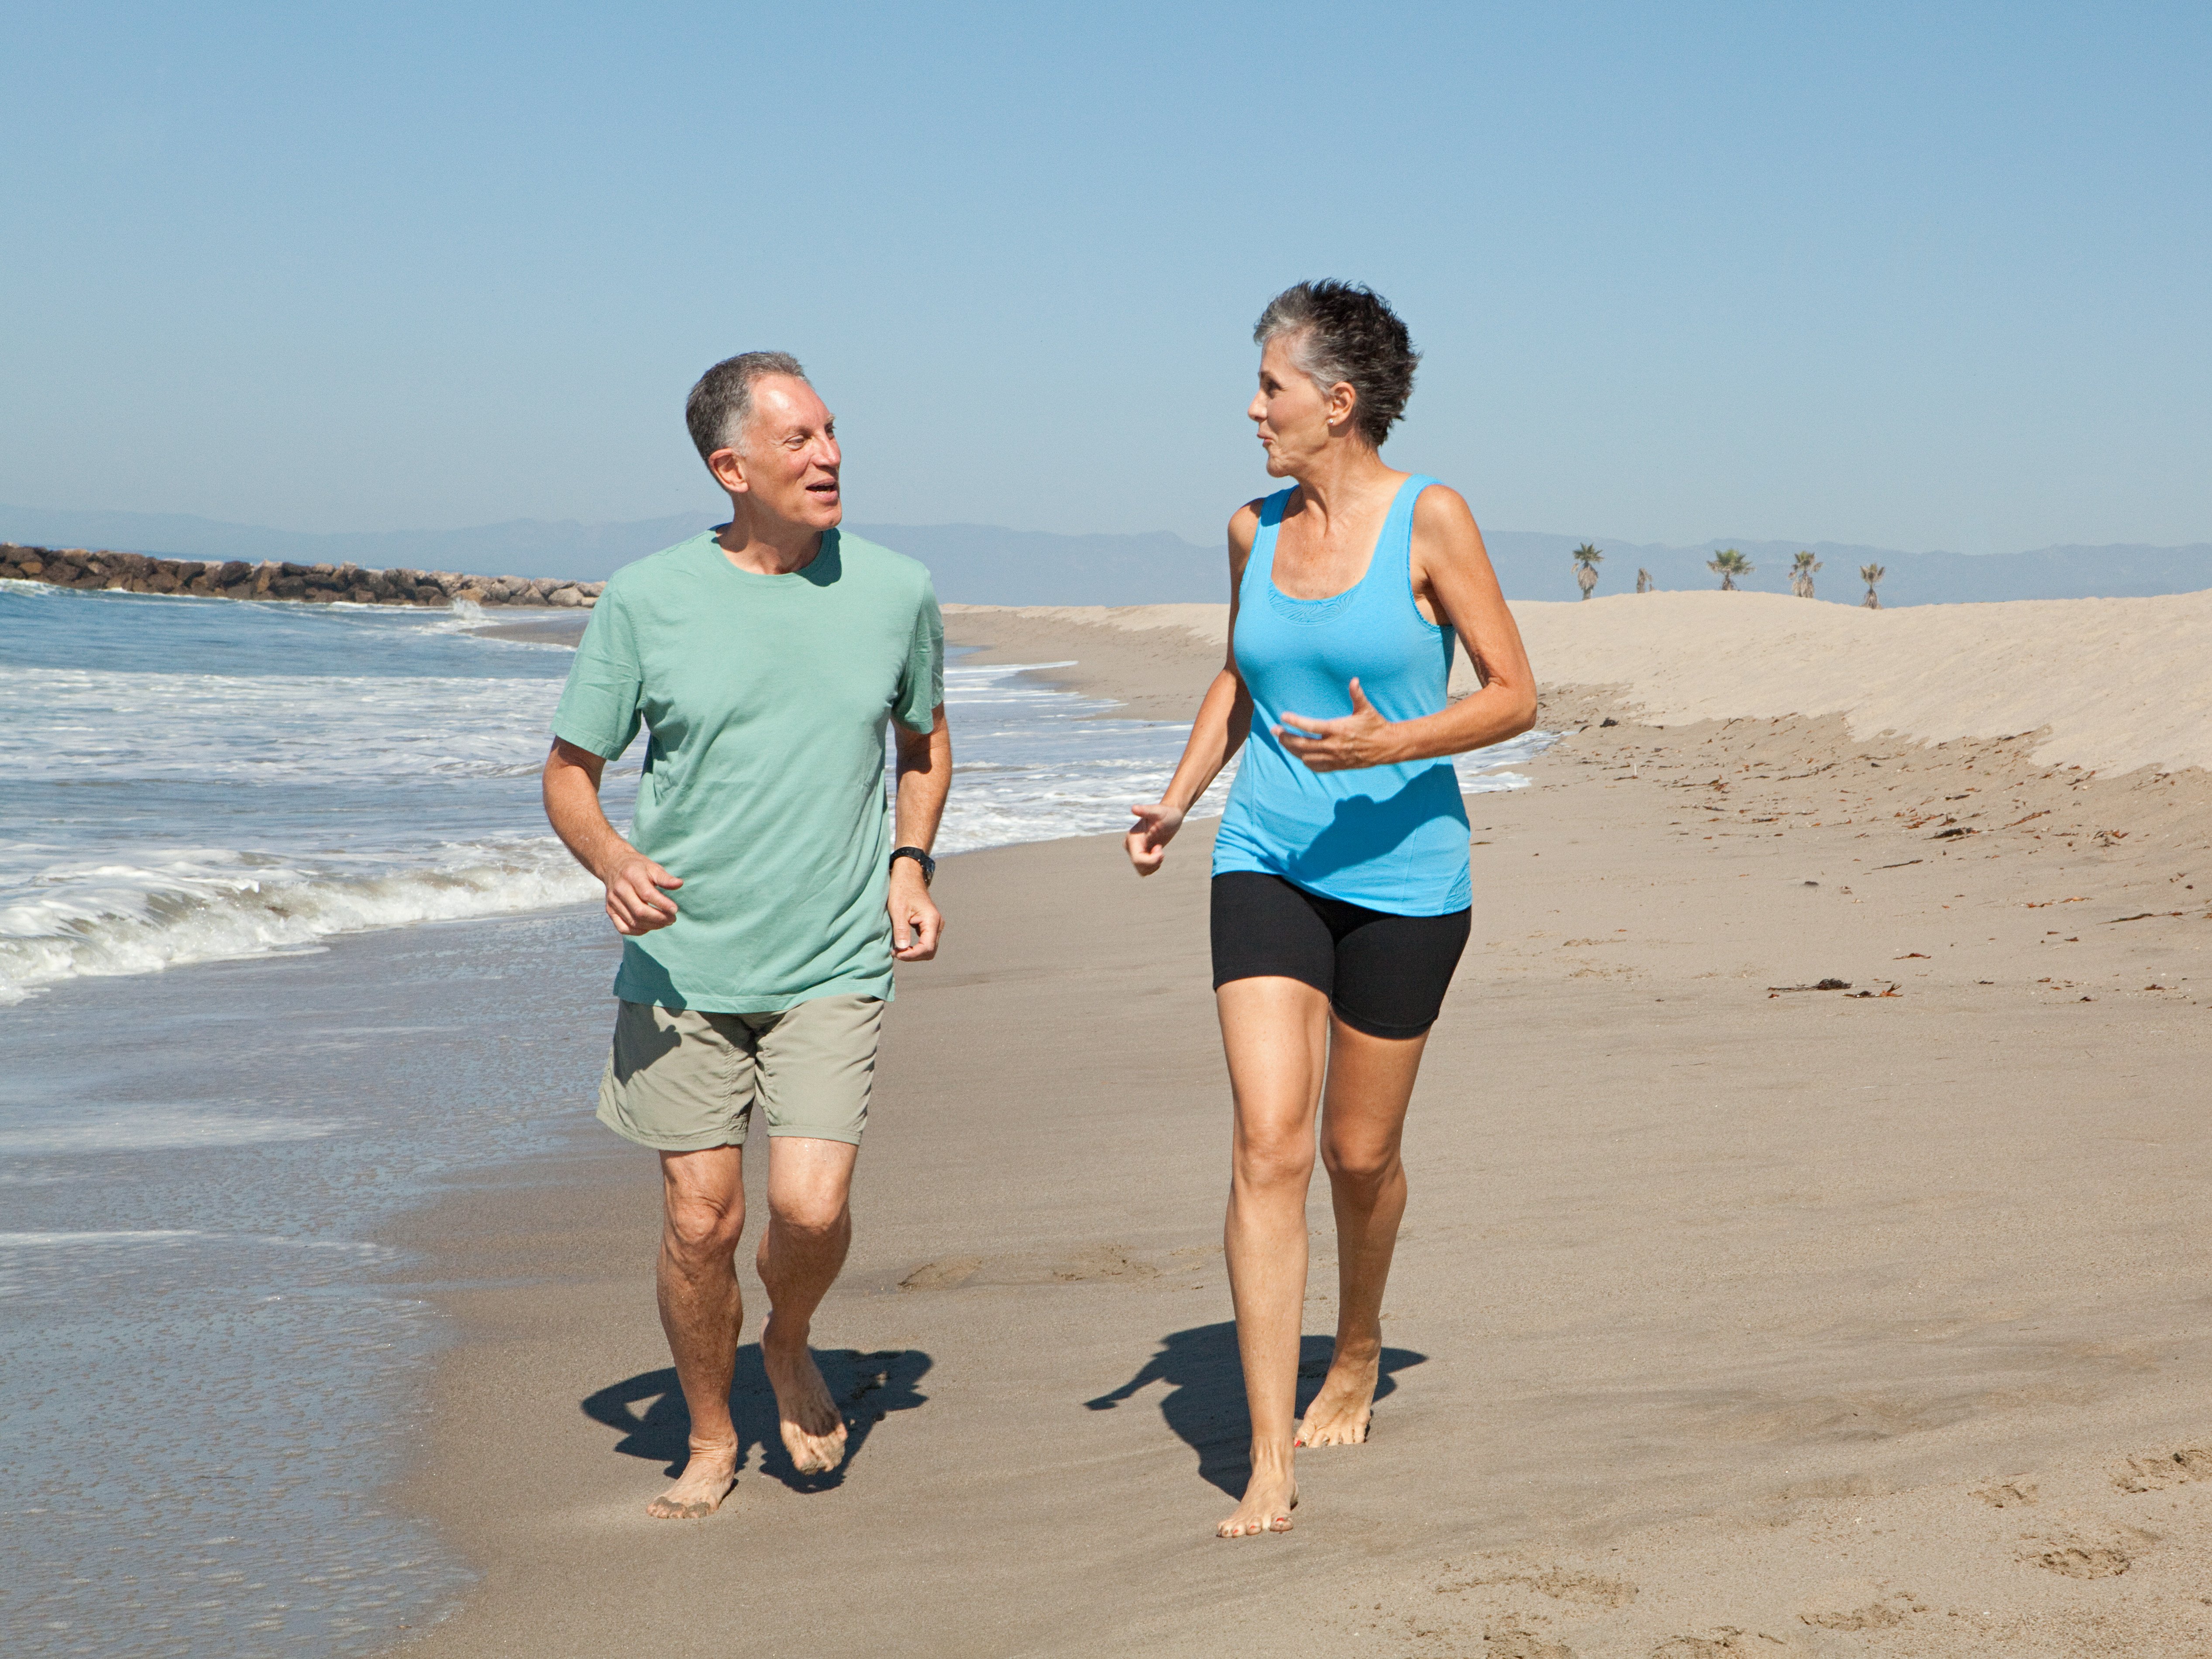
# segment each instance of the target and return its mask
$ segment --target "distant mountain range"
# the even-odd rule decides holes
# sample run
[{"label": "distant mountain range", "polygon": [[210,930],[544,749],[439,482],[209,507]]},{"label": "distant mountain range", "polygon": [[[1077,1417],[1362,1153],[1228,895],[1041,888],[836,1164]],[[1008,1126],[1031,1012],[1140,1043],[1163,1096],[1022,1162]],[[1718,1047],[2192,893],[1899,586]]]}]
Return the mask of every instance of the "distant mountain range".
[{"label": "distant mountain range", "polygon": [[[1755,571],[1740,587],[1787,593],[1790,557],[1802,548],[1822,561],[1816,587],[1821,599],[1857,604],[1864,591],[1856,572],[1867,562],[1887,567],[1880,591],[1885,606],[2011,599],[2142,596],[2212,589],[2212,543],[2162,548],[2141,545],[2058,546],[2003,556],[1917,553],[1847,544],[1719,539],[1688,548],[1535,532],[1495,531],[1487,542],[1506,595],[1516,599],[1576,599],[1571,549],[1589,538],[1603,550],[1599,594],[1633,592],[1638,568],[1648,569],[1661,590],[1717,586],[1705,563],[1717,550],[1732,545],[1749,557]],[[0,540],[51,546],[102,548],[183,557],[296,561],[600,580],[621,565],[696,533],[712,521],[707,513],[623,523],[521,520],[452,531],[301,532],[230,524],[191,515],[0,507]],[[1218,600],[1224,596],[1222,550],[1193,544],[1171,533],[1066,535],[973,526],[853,525],[854,532],[915,556],[932,568],[942,599],[965,603],[1101,605]]]}]

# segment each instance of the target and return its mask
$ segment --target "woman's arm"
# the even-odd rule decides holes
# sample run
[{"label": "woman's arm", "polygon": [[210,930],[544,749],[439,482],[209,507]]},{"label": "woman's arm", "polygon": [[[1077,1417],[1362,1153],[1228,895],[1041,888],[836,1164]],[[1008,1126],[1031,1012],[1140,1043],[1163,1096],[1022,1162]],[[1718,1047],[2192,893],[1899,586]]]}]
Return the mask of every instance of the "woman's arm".
[{"label": "woman's arm", "polygon": [[1369,705],[1356,678],[1350,685],[1354,713],[1334,720],[1313,720],[1285,712],[1286,729],[1279,732],[1284,749],[1316,771],[1349,769],[1456,755],[1500,742],[1530,729],[1536,710],[1535,684],[1518,630],[1504,598],[1472,514],[1456,491],[1436,485],[1425,489],[1416,505],[1413,531],[1412,574],[1415,594],[1427,599],[1438,621],[1454,627],[1481,680],[1481,689],[1434,714],[1400,722],[1388,721]]},{"label": "woman's arm", "polygon": [[1137,821],[1124,839],[1132,866],[1141,877],[1154,872],[1163,863],[1167,846],[1180,829],[1186,815],[1248,738],[1253,708],[1251,698],[1236,667],[1234,643],[1241,580],[1259,525],[1256,502],[1241,508],[1229,524],[1230,607],[1224,665],[1205,693],[1176,770],[1158,802],[1132,805]]}]

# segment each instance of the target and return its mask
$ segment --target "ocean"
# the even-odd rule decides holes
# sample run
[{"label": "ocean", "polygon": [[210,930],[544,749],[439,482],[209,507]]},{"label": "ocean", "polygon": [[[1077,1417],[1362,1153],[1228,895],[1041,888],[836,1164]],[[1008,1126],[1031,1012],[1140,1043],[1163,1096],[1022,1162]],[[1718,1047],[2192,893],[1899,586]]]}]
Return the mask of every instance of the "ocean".
[{"label": "ocean", "polygon": [[[11,1656],[343,1656],[374,1651],[455,1603],[468,1574],[426,1530],[380,1496],[415,1443],[439,1321],[378,1230],[471,1172],[558,1144],[586,1111],[601,1031],[538,1031],[547,984],[598,987],[612,962],[597,890],[544,829],[537,781],[569,648],[488,629],[475,614],[167,599],[0,583],[0,1623]],[[1017,666],[962,666],[946,673],[957,767],[940,854],[1116,829],[1170,775],[1187,728],[1113,717],[1111,705],[1042,687]],[[1509,767],[1548,741],[1535,734],[1462,761],[1469,790],[1520,787]],[[607,774],[609,813],[623,823],[637,779],[635,750]]]}]

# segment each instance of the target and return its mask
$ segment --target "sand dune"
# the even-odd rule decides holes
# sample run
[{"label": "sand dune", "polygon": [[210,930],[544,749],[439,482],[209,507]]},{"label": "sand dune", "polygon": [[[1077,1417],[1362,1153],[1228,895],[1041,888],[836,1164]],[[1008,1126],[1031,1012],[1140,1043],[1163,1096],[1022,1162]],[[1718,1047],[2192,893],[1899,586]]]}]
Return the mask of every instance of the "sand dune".
[{"label": "sand dune", "polygon": [[[2034,758],[2116,774],[2143,768],[2212,768],[2212,592],[2156,599],[2078,599],[1917,607],[1879,612],[1775,595],[1715,592],[1617,595],[1583,603],[1520,602],[1513,606],[1540,678],[1547,685],[1613,685],[1647,719],[1663,724],[1747,716],[1844,714],[1855,737],[1888,732],[1930,743],[2043,732]],[[1010,631],[1018,620],[1109,633],[1164,632],[1222,642],[1226,605],[1176,605],[1107,609],[958,607],[970,629],[988,620]],[[1472,684],[1462,661],[1454,689]]]}]

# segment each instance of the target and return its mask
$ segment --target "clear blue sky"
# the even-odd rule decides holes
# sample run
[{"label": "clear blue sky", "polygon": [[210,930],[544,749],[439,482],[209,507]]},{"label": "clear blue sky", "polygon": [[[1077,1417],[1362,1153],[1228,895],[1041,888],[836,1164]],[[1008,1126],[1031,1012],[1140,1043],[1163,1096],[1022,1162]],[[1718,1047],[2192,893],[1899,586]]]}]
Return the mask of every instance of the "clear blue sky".
[{"label": "clear blue sky", "polygon": [[1458,483],[1488,526],[1685,542],[1730,534],[1995,552],[2061,542],[2212,540],[2212,9],[2198,4],[749,6],[0,6],[0,501],[178,512],[305,529],[438,528],[521,516],[630,519],[714,506],[679,419],[688,383],[718,356],[769,345],[799,352],[841,417],[856,519],[1216,536],[1232,506],[1266,485],[1243,414],[1255,361],[1249,325],[1272,291],[1307,275],[1366,280],[1399,305],[1427,360],[1389,459]]}]

